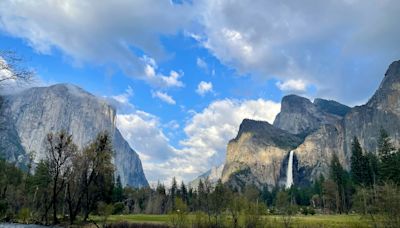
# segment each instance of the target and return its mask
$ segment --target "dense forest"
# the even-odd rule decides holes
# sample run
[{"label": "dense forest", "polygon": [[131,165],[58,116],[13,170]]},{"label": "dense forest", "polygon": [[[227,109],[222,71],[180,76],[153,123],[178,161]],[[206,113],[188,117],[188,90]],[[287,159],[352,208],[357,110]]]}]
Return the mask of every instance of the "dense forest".
[{"label": "dense forest", "polygon": [[394,148],[387,132],[381,130],[377,154],[363,151],[356,137],[352,145],[351,171],[347,172],[341,165],[337,156],[333,155],[330,166],[330,178],[321,177],[310,186],[301,188],[293,186],[289,189],[278,187],[272,189],[264,188],[260,190],[253,186],[247,186],[240,192],[231,189],[220,181],[214,187],[208,180],[202,181],[194,188],[178,182],[174,178],[169,188],[160,183],[154,188],[123,188],[119,177],[114,178],[114,167],[112,163],[113,148],[108,133],[102,133],[84,149],[79,150],[72,140],[72,136],[64,132],[48,135],[46,139],[47,146],[46,155],[38,164],[28,164],[28,170],[22,170],[4,160],[0,160],[0,219],[7,222],[12,221],[43,224],[68,224],[92,222],[91,215],[99,215],[105,218],[111,214],[171,214],[171,225],[177,227],[185,227],[188,214],[194,214],[195,220],[191,222],[193,227],[240,227],[257,227],[262,225],[263,215],[270,214],[280,215],[285,225],[290,226],[292,216],[296,214],[312,215],[316,214],[349,213],[360,213],[373,224],[383,224],[390,227],[400,227],[400,190],[398,186],[400,182],[400,149]]}]

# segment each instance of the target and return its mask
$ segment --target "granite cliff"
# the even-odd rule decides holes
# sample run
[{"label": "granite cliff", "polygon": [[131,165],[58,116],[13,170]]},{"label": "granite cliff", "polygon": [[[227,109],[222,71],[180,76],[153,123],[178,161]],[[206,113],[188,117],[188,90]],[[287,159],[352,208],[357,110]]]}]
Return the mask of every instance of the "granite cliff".
[{"label": "granite cliff", "polygon": [[285,183],[289,152],[294,150],[293,169],[293,180],[295,185],[307,185],[320,175],[328,175],[328,169],[332,154],[336,153],[344,167],[350,170],[351,145],[354,135],[358,138],[364,150],[370,152],[376,152],[379,131],[382,127],[389,133],[395,145],[400,147],[400,61],[396,61],[390,65],[380,86],[370,100],[364,105],[351,108],[334,101],[321,99],[316,99],[312,102],[306,98],[294,95],[285,96],[282,100],[281,112],[277,116],[273,125],[260,121],[243,120],[236,138],[229,142],[227,148],[226,161],[221,180],[236,187],[251,184],[261,187],[265,186],[272,187],[277,185],[281,186]]},{"label": "granite cliff", "polygon": [[81,148],[85,146],[96,137],[99,132],[106,131],[112,136],[113,142],[113,146],[115,151],[113,161],[116,165],[116,175],[119,175],[123,184],[137,187],[148,186],[148,183],[143,172],[142,165],[138,155],[129,145],[124,139],[115,125],[116,110],[105,101],[73,85],[65,84],[59,84],[48,87],[37,87],[28,89],[19,93],[2,97],[0,103],[0,154],[10,162],[14,162],[23,167],[29,160],[29,153],[34,152],[35,155],[34,160],[36,162],[44,158],[45,142],[46,135],[51,132],[55,133],[64,130],[73,135],[74,142]]}]

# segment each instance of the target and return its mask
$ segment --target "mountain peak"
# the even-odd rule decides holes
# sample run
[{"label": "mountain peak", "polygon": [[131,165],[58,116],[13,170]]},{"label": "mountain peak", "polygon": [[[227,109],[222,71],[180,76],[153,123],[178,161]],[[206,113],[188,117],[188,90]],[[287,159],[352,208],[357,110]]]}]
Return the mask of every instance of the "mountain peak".
[{"label": "mountain peak", "polygon": [[367,105],[378,109],[386,110],[390,110],[396,113],[400,113],[400,60],[392,62],[389,67],[385,74],[385,75],[378,89],[373,96],[368,102]]},{"label": "mountain peak", "polygon": [[278,128],[285,130],[293,134],[305,135],[312,131],[316,129],[323,124],[332,124],[342,117],[342,116],[331,112],[337,109],[333,106],[340,104],[336,102],[335,105],[330,101],[323,100],[321,99],[317,100],[316,104],[312,103],[309,99],[295,95],[289,95],[282,98],[281,111],[277,116],[275,120],[273,125]]},{"label": "mountain peak", "polygon": [[312,102],[308,99],[307,98],[292,94],[293,95],[288,95],[283,97],[281,103],[281,109],[287,111],[294,111],[300,109],[308,108],[308,107],[312,106]]}]

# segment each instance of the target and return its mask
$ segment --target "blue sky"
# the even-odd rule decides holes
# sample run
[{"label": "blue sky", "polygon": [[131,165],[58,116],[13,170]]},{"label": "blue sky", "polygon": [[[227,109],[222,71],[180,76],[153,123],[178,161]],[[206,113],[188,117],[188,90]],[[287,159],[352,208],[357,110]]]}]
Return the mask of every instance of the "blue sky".
[{"label": "blue sky", "polygon": [[0,49],[16,51],[27,60],[27,65],[35,69],[42,85],[58,83],[73,83],[98,96],[106,98],[118,108],[118,126],[124,136],[141,157],[146,175],[150,182],[167,181],[173,176],[188,181],[215,165],[223,163],[227,141],[234,137],[242,118],[252,118],[272,122],[280,109],[280,99],[286,94],[294,93],[311,98],[320,97],[337,100],[348,105],[361,104],[367,100],[378,86],[388,65],[400,56],[400,32],[397,28],[400,6],[398,1],[366,1],[350,0],[321,2],[317,1],[217,1],[120,0],[104,2],[71,0],[67,1],[55,1],[5,0],[0,3]]}]

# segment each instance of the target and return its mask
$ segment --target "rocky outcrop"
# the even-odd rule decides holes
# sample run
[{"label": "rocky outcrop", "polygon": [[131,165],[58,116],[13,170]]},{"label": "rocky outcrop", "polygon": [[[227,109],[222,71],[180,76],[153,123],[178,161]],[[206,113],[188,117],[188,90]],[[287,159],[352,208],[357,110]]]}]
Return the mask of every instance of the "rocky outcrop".
[{"label": "rocky outcrop", "polygon": [[[253,121],[250,127],[244,127],[247,131],[239,130],[238,136],[228,144],[226,163],[222,180],[226,181],[233,180],[243,183],[252,183],[257,186],[266,185],[270,186],[283,185],[286,179],[286,174],[289,150],[294,150],[293,169],[294,185],[307,185],[322,174],[327,176],[329,171],[329,165],[332,155],[336,153],[345,169],[350,170],[351,144],[355,135],[358,139],[365,152],[376,152],[379,130],[383,127],[390,135],[395,146],[400,147],[400,60],[391,64],[379,88],[370,100],[364,105],[351,108],[334,101],[315,99],[314,103],[305,98],[294,95],[290,95],[283,98],[281,112],[277,116],[273,127],[264,122]],[[303,140],[299,144],[293,143],[294,136]],[[286,143],[292,146],[281,146]],[[279,143],[274,142],[279,138]]]},{"label": "rocky outcrop", "polygon": [[327,100],[319,98],[316,98],[313,103],[318,109],[326,113],[329,113],[337,116],[344,117],[351,109],[351,108],[338,102],[331,100]]},{"label": "rocky outcrop", "polygon": [[279,182],[280,174],[281,164],[289,151],[297,147],[302,142],[302,138],[283,130],[277,128],[267,122],[244,119],[240,126],[239,132],[235,139],[231,140],[228,145],[225,166],[222,175],[222,182],[228,182],[236,188],[240,188],[246,185],[253,184],[259,187],[262,185],[275,185]]},{"label": "rocky outcrop", "polygon": [[281,112],[277,116],[275,120],[273,125],[278,128],[285,130],[293,134],[298,134],[304,136],[317,129],[324,124],[333,124],[340,120],[346,112],[346,106],[340,104],[336,102],[320,99],[316,99],[315,103],[312,103],[309,99],[305,98],[295,95],[288,95],[283,98],[281,104]]},{"label": "rocky outcrop", "polygon": [[22,166],[29,160],[29,153],[34,152],[36,162],[45,157],[45,138],[48,133],[64,130],[73,135],[74,142],[81,148],[85,146],[96,137],[97,134],[103,131],[107,131],[113,137],[113,144],[115,152],[114,157],[114,162],[116,165],[116,174],[120,176],[123,184],[138,187],[149,185],[148,184],[143,172],[141,162],[135,151],[131,149],[118,130],[115,125],[116,110],[105,101],[90,94],[78,87],[67,84],[60,84],[47,87],[41,87],[31,88],[16,94],[3,97],[0,110],[0,122],[1,128],[0,133],[1,143],[0,141],[1,154],[8,160],[17,163]]}]

